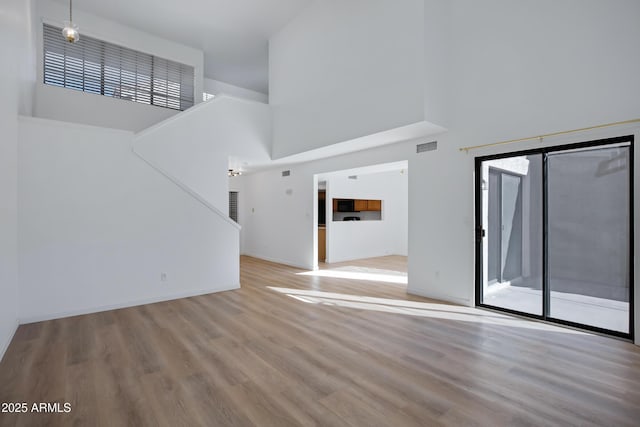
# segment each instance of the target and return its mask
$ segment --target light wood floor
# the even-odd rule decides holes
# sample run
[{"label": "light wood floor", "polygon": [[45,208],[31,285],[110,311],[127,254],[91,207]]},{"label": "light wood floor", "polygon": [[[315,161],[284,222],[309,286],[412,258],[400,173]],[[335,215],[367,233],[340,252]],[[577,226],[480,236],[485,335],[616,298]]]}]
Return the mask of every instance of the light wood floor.
[{"label": "light wood floor", "polygon": [[[0,414],[0,425],[130,425],[283,426],[296,425],[361,426],[452,426],[557,425],[640,426],[640,349],[630,343],[467,308],[448,305],[406,295],[404,286],[367,281],[299,275],[299,270],[246,257],[241,260],[241,290],[20,326],[0,366],[0,402],[71,402],[73,411],[68,414]],[[403,258],[391,257],[366,262],[325,265],[324,269],[350,266],[403,270]]]}]

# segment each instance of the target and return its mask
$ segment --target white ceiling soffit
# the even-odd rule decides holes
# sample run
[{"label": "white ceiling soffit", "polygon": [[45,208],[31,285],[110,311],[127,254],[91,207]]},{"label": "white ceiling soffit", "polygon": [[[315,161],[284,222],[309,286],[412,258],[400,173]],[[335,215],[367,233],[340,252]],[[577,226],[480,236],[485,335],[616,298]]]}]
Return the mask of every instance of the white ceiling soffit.
[{"label": "white ceiling soffit", "polygon": [[426,121],[416,123],[339,143],[312,150],[263,163],[253,163],[244,159],[238,163],[243,171],[250,172],[254,172],[269,169],[275,167],[282,167],[346,154],[377,147],[408,141],[414,139],[436,135],[447,131],[445,128]]},{"label": "white ceiling soffit", "polygon": [[[205,61],[204,75],[207,77],[263,93],[268,93],[268,41],[271,36],[282,28],[313,0],[107,0],[75,0],[72,7],[166,39],[181,43],[204,51]],[[68,0],[55,0],[56,2],[68,5]]]},{"label": "white ceiling soffit", "polygon": [[442,127],[426,121],[420,122],[365,136],[339,143],[326,146],[301,153],[274,160],[272,164],[283,164],[307,162],[323,158],[331,157],[381,146],[388,145],[409,140],[437,134],[444,132],[446,129]]}]

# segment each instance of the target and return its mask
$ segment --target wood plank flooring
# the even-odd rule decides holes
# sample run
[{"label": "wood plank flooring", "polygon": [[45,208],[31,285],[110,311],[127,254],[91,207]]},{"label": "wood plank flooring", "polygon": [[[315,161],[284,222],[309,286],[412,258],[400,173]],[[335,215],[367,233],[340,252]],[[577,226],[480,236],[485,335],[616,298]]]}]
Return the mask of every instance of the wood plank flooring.
[{"label": "wood plank flooring", "polygon": [[[0,366],[0,402],[70,402],[71,413],[0,414],[0,426],[63,425],[112,426],[135,425],[204,426],[485,426],[520,425],[640,426],[640,349],[631,343],[407,295],[403,285],[365,280],[297,274],[303,271],[243,256],[240,290],[20,326]],[[361,262],[325,265],[323,269],[346,271],[367,268],[401,271],[407,267],[403,257],[388,257]]]}]

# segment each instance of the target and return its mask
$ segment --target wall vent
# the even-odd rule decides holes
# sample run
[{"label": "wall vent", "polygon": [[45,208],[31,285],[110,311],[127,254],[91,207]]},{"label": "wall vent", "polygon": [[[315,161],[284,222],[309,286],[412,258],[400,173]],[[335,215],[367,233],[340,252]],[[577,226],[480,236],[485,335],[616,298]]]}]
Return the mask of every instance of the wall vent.
[{"label": "wall vent", "polygon": [[431,151],[433,151],[437,149],[437,141],[434,141],[430,142],[424,143],[416,145],[416,151],[417,153],[421,153]]},{"label": "wall vent", "polygon": [[352,175],[347,177],[350,179],[355,180],[359,179],[358,178],[358,176],[356,175]]},{"label": "wall vent", "polygon": [[284,170],[286,171],[282,171],[282,176],[285,177],[290,176],[290,170]]}]

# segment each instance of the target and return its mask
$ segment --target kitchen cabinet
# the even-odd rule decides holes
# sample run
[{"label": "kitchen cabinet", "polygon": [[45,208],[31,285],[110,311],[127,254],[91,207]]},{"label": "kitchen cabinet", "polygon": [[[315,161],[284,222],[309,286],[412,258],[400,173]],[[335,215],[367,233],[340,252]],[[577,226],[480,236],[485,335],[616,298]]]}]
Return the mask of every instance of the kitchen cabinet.
[{"label": "kitchen cabinet", "polygon": [[354,210],[357,212],[370,210],[368,208],[368,200],[362,200],[356,199],[354,202]]},{"label": "kitchen cabinet", "polygon": [[381,200],[367,200],[367,211],[381,211]]}]

